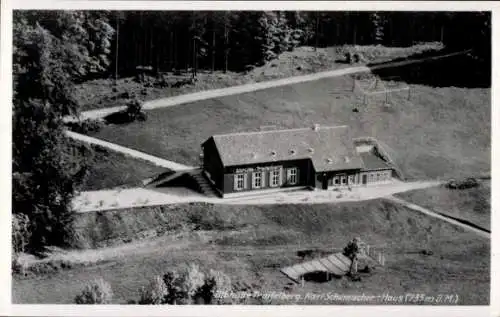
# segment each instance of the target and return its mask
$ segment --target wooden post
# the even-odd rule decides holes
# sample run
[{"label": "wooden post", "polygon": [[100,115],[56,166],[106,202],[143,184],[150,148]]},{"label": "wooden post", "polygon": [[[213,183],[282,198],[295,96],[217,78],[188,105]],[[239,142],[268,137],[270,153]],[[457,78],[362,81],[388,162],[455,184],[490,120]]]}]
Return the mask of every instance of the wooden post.
[{"label": "wooden post", "polygon": [[408,102],[410,100],[411,96],[411,89],[412,88],[408,87]]},{"label": "wooden post", "polygon": [[304,278],[305,277],[301,276],[301,287],[304,287]]}]

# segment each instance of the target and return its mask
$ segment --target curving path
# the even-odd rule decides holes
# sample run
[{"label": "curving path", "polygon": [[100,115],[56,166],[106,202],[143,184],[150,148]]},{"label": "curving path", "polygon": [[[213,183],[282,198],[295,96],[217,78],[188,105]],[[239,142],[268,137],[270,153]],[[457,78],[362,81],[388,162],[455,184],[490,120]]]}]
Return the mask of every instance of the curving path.
[{"label": "curving path", "polygon": [[450,217],[447,217],[435,212],[428,209],[399,198],[392,196],[385,198],[391,201],[402,205],[408,208],[419,212],[424,214],[447,222],[454,225],[473,232],[484,238],[490,239],[490,233],[483,229],[483,230],[473,226],[465,224]]},{"label": "curving path", "polygon": [[86,143],[103,147],[123,154],[129,156],[146,161],[158,166],[167,168],[174,171],[191,170],[195,168],[195,167],[185,165],[174,162],[150,155],[146,153],[142,152],[99,139],[88,136],[70,131],[65,131],[65,134],[69,137],[75,140]]},{"label": "curving path", "polygon": [[[305,82],[334,77],[338,77],[351,74],[371,72],[371,70],[398,67],[460,55],[470,52],[469,50],[419,59],[414,59],[392,62],[371,66],[358,66],[339,69],[298,76],[289,77],[281,79],[247,84],[218,89],[209,90],[172,97],[162,98],[144,102],[143,109],[148,110],[174,106],[209,99],[251,92],[260,90]],[[124,106],[85,111],[81,113],[81,119],[97,119],[102,118],[112,113],[125,109]],[[74,118],[64,118],[68,121],[77,120]]]}]

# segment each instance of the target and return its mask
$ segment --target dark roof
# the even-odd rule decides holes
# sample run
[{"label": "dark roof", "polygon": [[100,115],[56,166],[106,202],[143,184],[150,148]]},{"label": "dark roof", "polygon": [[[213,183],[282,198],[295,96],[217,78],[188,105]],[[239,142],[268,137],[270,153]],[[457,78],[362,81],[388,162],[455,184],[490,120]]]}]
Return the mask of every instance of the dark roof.
[{"label": "dark roof", "polygon": [[380,157],[371,151],[367,151],[369,152],[363,152],[359,153],[363,161],[365,170],[376,170],[383,169],[392,168],[390,164],[389,164],[384,160]]},{"label": "dark roof", "polygon": [[212,136],[224,166],[233,166],[302,159],[310,159],[316,171],[320,172],[325,171],[355,169],[363,168],[363,162],[357,152],[352,139],[350,131],[347,126],[329,127],[320,127],[307,128],[238,133],[216,135]]}]

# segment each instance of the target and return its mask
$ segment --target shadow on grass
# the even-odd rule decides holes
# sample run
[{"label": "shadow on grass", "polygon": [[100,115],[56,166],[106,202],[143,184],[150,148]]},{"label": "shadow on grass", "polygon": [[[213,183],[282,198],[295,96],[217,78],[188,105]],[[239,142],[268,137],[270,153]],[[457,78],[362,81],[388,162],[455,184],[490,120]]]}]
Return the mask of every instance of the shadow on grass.
[{"label": "shadow on grass", "polygon": [[115,125],[127,124],[131,123],[135,121],[145,121],[146,117],[145,113],[142,112],[135,115],[132,115],[128,112],[124,110],[109,114],[104,119],[107,124],[117,124]]},{"label": "shadow on grass", "polygon": [[332,253],[332,251],[319,249],[309,249],[305,250],[300,250],[296,252],[297,256],[303,259],[307,258],[311,258],[320,257],[326,256]]},{"label": "shadow on grass", "polygon": [[389,62],[373,63],[366,65],[371,69],[372,73],[384,80],[388,80],[397,78],[409,84],[418,84],[435,87],[451,87],[474,88],[487,88],[491,87],[491,62],[486,60],[482,61],[474,57],[472,53],[466,53],[443,58],[441,59],[429,60],[421,63],[383,68],[387,64],[403,61],[433,57],[452,53],[454,52],[444,50],[436,52],[426,52],[413,55],[407,58],[394,59]]},{"label": "shadow on grass", "polygon": [[325,271],[315,271],[306,273],[302,276],[304,280],[304,281],[308,282],[323,283],[331,281],[333,279],[338,279],[342,278],[342,276],[333,274]]},{"label": "shadow on grass", "polygon": [[103,118],[107,124],[126,124],[130,123],[134,121],[132,117],[130,117],[127,113],[123,111],[121,111],[110,114]]}]

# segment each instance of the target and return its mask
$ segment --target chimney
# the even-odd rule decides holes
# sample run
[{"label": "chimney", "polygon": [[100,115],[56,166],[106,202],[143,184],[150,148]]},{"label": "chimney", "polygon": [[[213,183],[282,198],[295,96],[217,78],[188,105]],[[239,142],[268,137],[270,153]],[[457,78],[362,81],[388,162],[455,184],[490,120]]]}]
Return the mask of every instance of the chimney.
[{"label": "chimney", "polygon": [[313,126],[313,130],[316,131],[318,131],[320,129],[320,125],[318,124],[314,124]]}]

